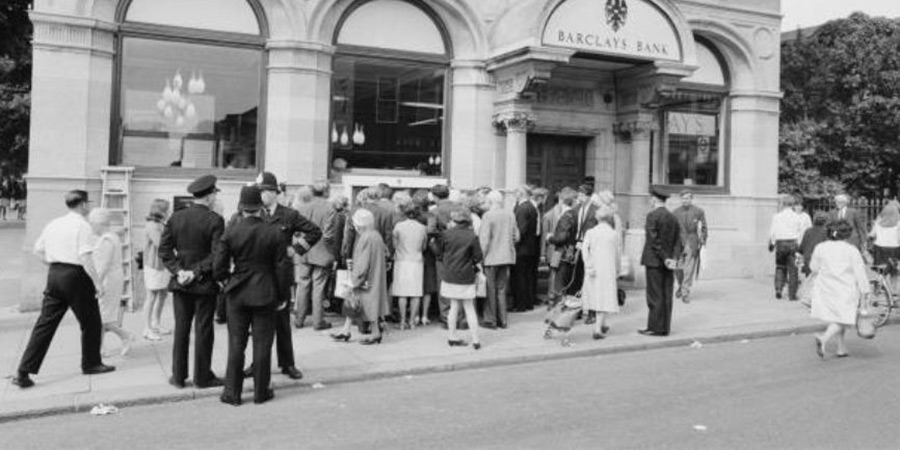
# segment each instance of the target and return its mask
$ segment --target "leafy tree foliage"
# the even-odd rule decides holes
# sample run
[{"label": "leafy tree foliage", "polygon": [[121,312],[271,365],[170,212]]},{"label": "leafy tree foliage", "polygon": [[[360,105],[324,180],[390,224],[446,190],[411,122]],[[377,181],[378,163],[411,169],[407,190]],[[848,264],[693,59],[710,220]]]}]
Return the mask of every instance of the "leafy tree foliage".
[{"label": "leafy tree foliage", "polygon": [[27,169],[30,114],[30,91],[32,59],[31,48],[32,27],[27,13],[33,0],[3,0],[0,4],[0,166],[5,166],[4,171],[17,172]]},{"label": "leafy tree foliage", "polygon": [[895,197],[900,176],[900,20],[873,18],[861,13],[855,13],[848,18],[827,22],[812,35],[782,44],[782,66],[781,81],[785,96],[782,102],[779,179],[782,191],[798,192],[808,196],[826,196],[842,190],[851,194],[877,198],[886,192]]}]

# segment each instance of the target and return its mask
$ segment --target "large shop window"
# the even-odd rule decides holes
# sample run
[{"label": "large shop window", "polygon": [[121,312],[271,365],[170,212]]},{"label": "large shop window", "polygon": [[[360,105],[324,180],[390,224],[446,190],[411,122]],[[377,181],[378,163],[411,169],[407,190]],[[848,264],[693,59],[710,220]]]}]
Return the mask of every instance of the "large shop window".
[{"label": "large shop window", "polygon": [[[124,26],[121,41],[117,136],[119,152],[114,162],[127,166],[242,169],[256,169],[260,156],[257,151],[259,141],[263,56],[260,28],[253,11],[245,0],[229,0],[219,3],[221,14],[206,17],[192,8],[178,8],[182,3],[174,0],[154,1],[151,9],[148,0],[136,0],[131,5]],[[214,0],[203,0],[198,3],[209,3]]]},{"label": "large shop window", "polygon": [[723,129],[727,110],[727,72],[721,58],[706,44],[698,40],[697,51],[700,68],[692,76],[682,80],[682,88],[665,98],[662,104],[662,156],[664,184],[684,186],[724,187],[726,134]]},{"label": "large shop window", "polygon": [[[418,7],[401,0],[376,0],[363,3],[345,19],[337,37],[338,51],[333,61],[333,71],[330,138],[333,176],[343,173],[373,173],[386,170],[410,175],[438,175],[442,174],[445,118],[445,86],[448,61],[442,35],[432,18]],[[383,27],[390,21],[404,23],[404,27]]]}]

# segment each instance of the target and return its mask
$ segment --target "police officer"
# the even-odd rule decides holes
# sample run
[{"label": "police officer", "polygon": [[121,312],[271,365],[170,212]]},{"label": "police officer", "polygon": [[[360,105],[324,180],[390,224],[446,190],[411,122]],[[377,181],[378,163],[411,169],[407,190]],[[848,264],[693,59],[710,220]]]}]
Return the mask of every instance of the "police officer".
[{"label": "police officer", "polygon": [[223,288],[226,296],[229,339],[229,349],[225,388],[220,398],[222,402],[236,406],[240,406],[243,381],[242,369],[249,332],[252,328],[253,350],[254,403],[264,403],[275,396],[270,386],[271,370],[271,353],[277,317],[287,310],[289,297],[284,297],[285,286],[291,287],[293,273],[282,269],[288,259],[281,230],[276,226],[262,218],[263,202],[259,187],[247,186],[241,189],[239,209],[240,218],[229,225],[216,252],[214,267],[217,280],[229,279]]},{"label": "police officer", "polygon": [[[293,209],[282,205],[278,202],[279,186],[276,176],[269,172],[262,172],[256,181],[261,194],[262,203],[261,216],[264,221],[277,227],[282,236],[282,252],[289,256],[293,253],[300,255],[307,253],[322,237],[322,230]],[[283,374],[292,379],[302,379],[302,372],[296,368],[293,349],[291,323],[291,308],[286,308],[276,313],[275,335],[278,364]],[[284,272],[287,279],[294,280],[294,263],[292,257],[287,257],[279,265],[280,270]],[[290,302],[293,283],[281,283],[280,300]],[[245,370],[245,376],[250,377],[253,371],[252,366]]]},{"label": "police officer", "polygon": [[216,176],[204,175],[192,182],[187,190],[195,198],[190,206],[174,213],[165,226],[158,251],[164,265],[173,275],[169,288],[173,292],[175,321],[172,372],[169,383],[178,388],[184,388],[188,372],[188,360],[190,336],[192,322],[196,323],[193,382],[196,387],[203,388],[222,386],[222,380],[216,377],[210,368],[212,356],[214,337],[213,322],[218,286],[212,272],[214,250],[224,231],[224,219],[214,211],[217,201]]}]

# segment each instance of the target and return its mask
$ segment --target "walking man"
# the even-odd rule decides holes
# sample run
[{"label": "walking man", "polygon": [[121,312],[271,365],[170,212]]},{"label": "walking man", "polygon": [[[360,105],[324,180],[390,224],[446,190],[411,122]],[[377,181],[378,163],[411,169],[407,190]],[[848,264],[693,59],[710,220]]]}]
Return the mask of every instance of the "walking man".
[{"label": "walking man", "polygon": [[707,245],[708,229],[704,210],[694,205],[693,200],[694,196],[692,192],[685,190],[680,193],[682,205],[673,212],[680,225],[682,233],[682,240],[684,247],[684,260],[681,268],[675,272],[679,287],[674,296],[680,297],[684,303],[689,303],[692,286],[695,279],[699,275],[700,259],[700,250]]},{"label": "walking man", "polygon": [[42,231],[34,246],[34,251],[49,267],[41,312],[20,363],[16,377],[11,382],[23,389],[35,385],[29,375],[38,373],[60,322],[70,307],[81,326],[81,342],[82,352],[81,365],[83,373],[89,375],[111,372],[116,368],[102,363],[100,349],[101,345],[102,325],[97,297],[103,295],[102,285],[91,259],[93,230],[86,220],[90,207],[87,191],[74,190],[66,193],[65,200],[69,213],[50,222]]},{"label": "walking man", "polygon": [[641,334],[651,336],[668,336],[670,332],[674,284],[674,273],[676,262],[682,251],[681,230],[678,221],[674,215],[666,209],[665,203],[668,197],[663,193],[651,190],[651,210],[646,219],[645,231],[646,235],[641,261],[646,269],[646,293],[649,312],[647,328],[637,331]]},{"label": "walking man", "polygon": [[[259,212],[263,220],[280,231],[282,239],[281,252],[285,254],[285,258],[279,261],[278,269],[287,281],[294,278],[294,253],[302,258],[313,246],[319,242],[322,234],[320,229],[295,210],[281,205],[278,201],[279,186],[275,175],[269,172],[263,172],[257,181],[263,207]],[[302,373],[296,367],[293,348],[291,324],[291,308],[283,308],[275,314],[275,335],[278,364],[283,374],[292,379],[302,379]],[[293,283],[281,283],[279,301],[290,302]],[[248,377],[252,370],[248,369]]]},{"label": "walking man", "polygon": [[244,356],[249,334],[252,329],[253,355],[254,403],[263,403],[273,398],[274,393],[270,385],[271,373],[271,353],[277,317],[287,311],[288,297],[283,294],[289,291],[292,284],[293,272],[287,270],[289,258],[285,248],[283,234],[275,224],[266,222],[262,217],[263,200],[259,187],[247,186],[241,189],[239,209],[242,217],[226,230],[216,251],[214,265],[216,280],[228,280],[224,288],[228,310],[229,347],[225,387],[220,399],[223,403],[239,406],[241,402]]},{"label": "walking man", "polygon": [[805,221],[792,209],[795,201],[792,196],[788,195],[783,197],[780,211],[773,216],[769,235],[769,252],[775,252],[776,271],[775,276],[775,299],[781,299],[785,283],[788,283],[788,293],[790,301],[796,301],[799,282],[798,268],[795,262],[795,255],[799,250],[799,246],[802,236]]},{"label": "walking man", "polygon": [[189,185],[187,191],[194,197],[192,205],[174,213],[166,224],[161,239],[159,253],[163,263],[173,275],[169,288],[172,292],[175,321],[173,348],[172,374],[168,383],[177,388],[184,388],[188,373],[188,359],[192,321],[195,329],[193,382],[196,388],[207,388],[221,386],[223,381],[211,371],[211,363],[214,338],[213,321],[216,304],[216,298],[219,289],[212,272],[214,250],[224,230],[224,219],[214,211],[217,201],[216,176],[205,175],[198,178]]}]

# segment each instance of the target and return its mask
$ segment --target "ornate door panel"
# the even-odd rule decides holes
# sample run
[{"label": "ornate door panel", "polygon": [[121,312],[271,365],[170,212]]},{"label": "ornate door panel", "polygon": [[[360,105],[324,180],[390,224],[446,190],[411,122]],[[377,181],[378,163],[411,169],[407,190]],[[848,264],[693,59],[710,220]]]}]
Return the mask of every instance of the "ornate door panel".
[{"label": "ornate door panel", "polygon": [[528,145],[526,178],[528,183],[547,188],[553,194],[565,186],[575,188],[582,183],[585,177],[585,169],[587,138],[555,135],[529,134],[527,138]]}]

